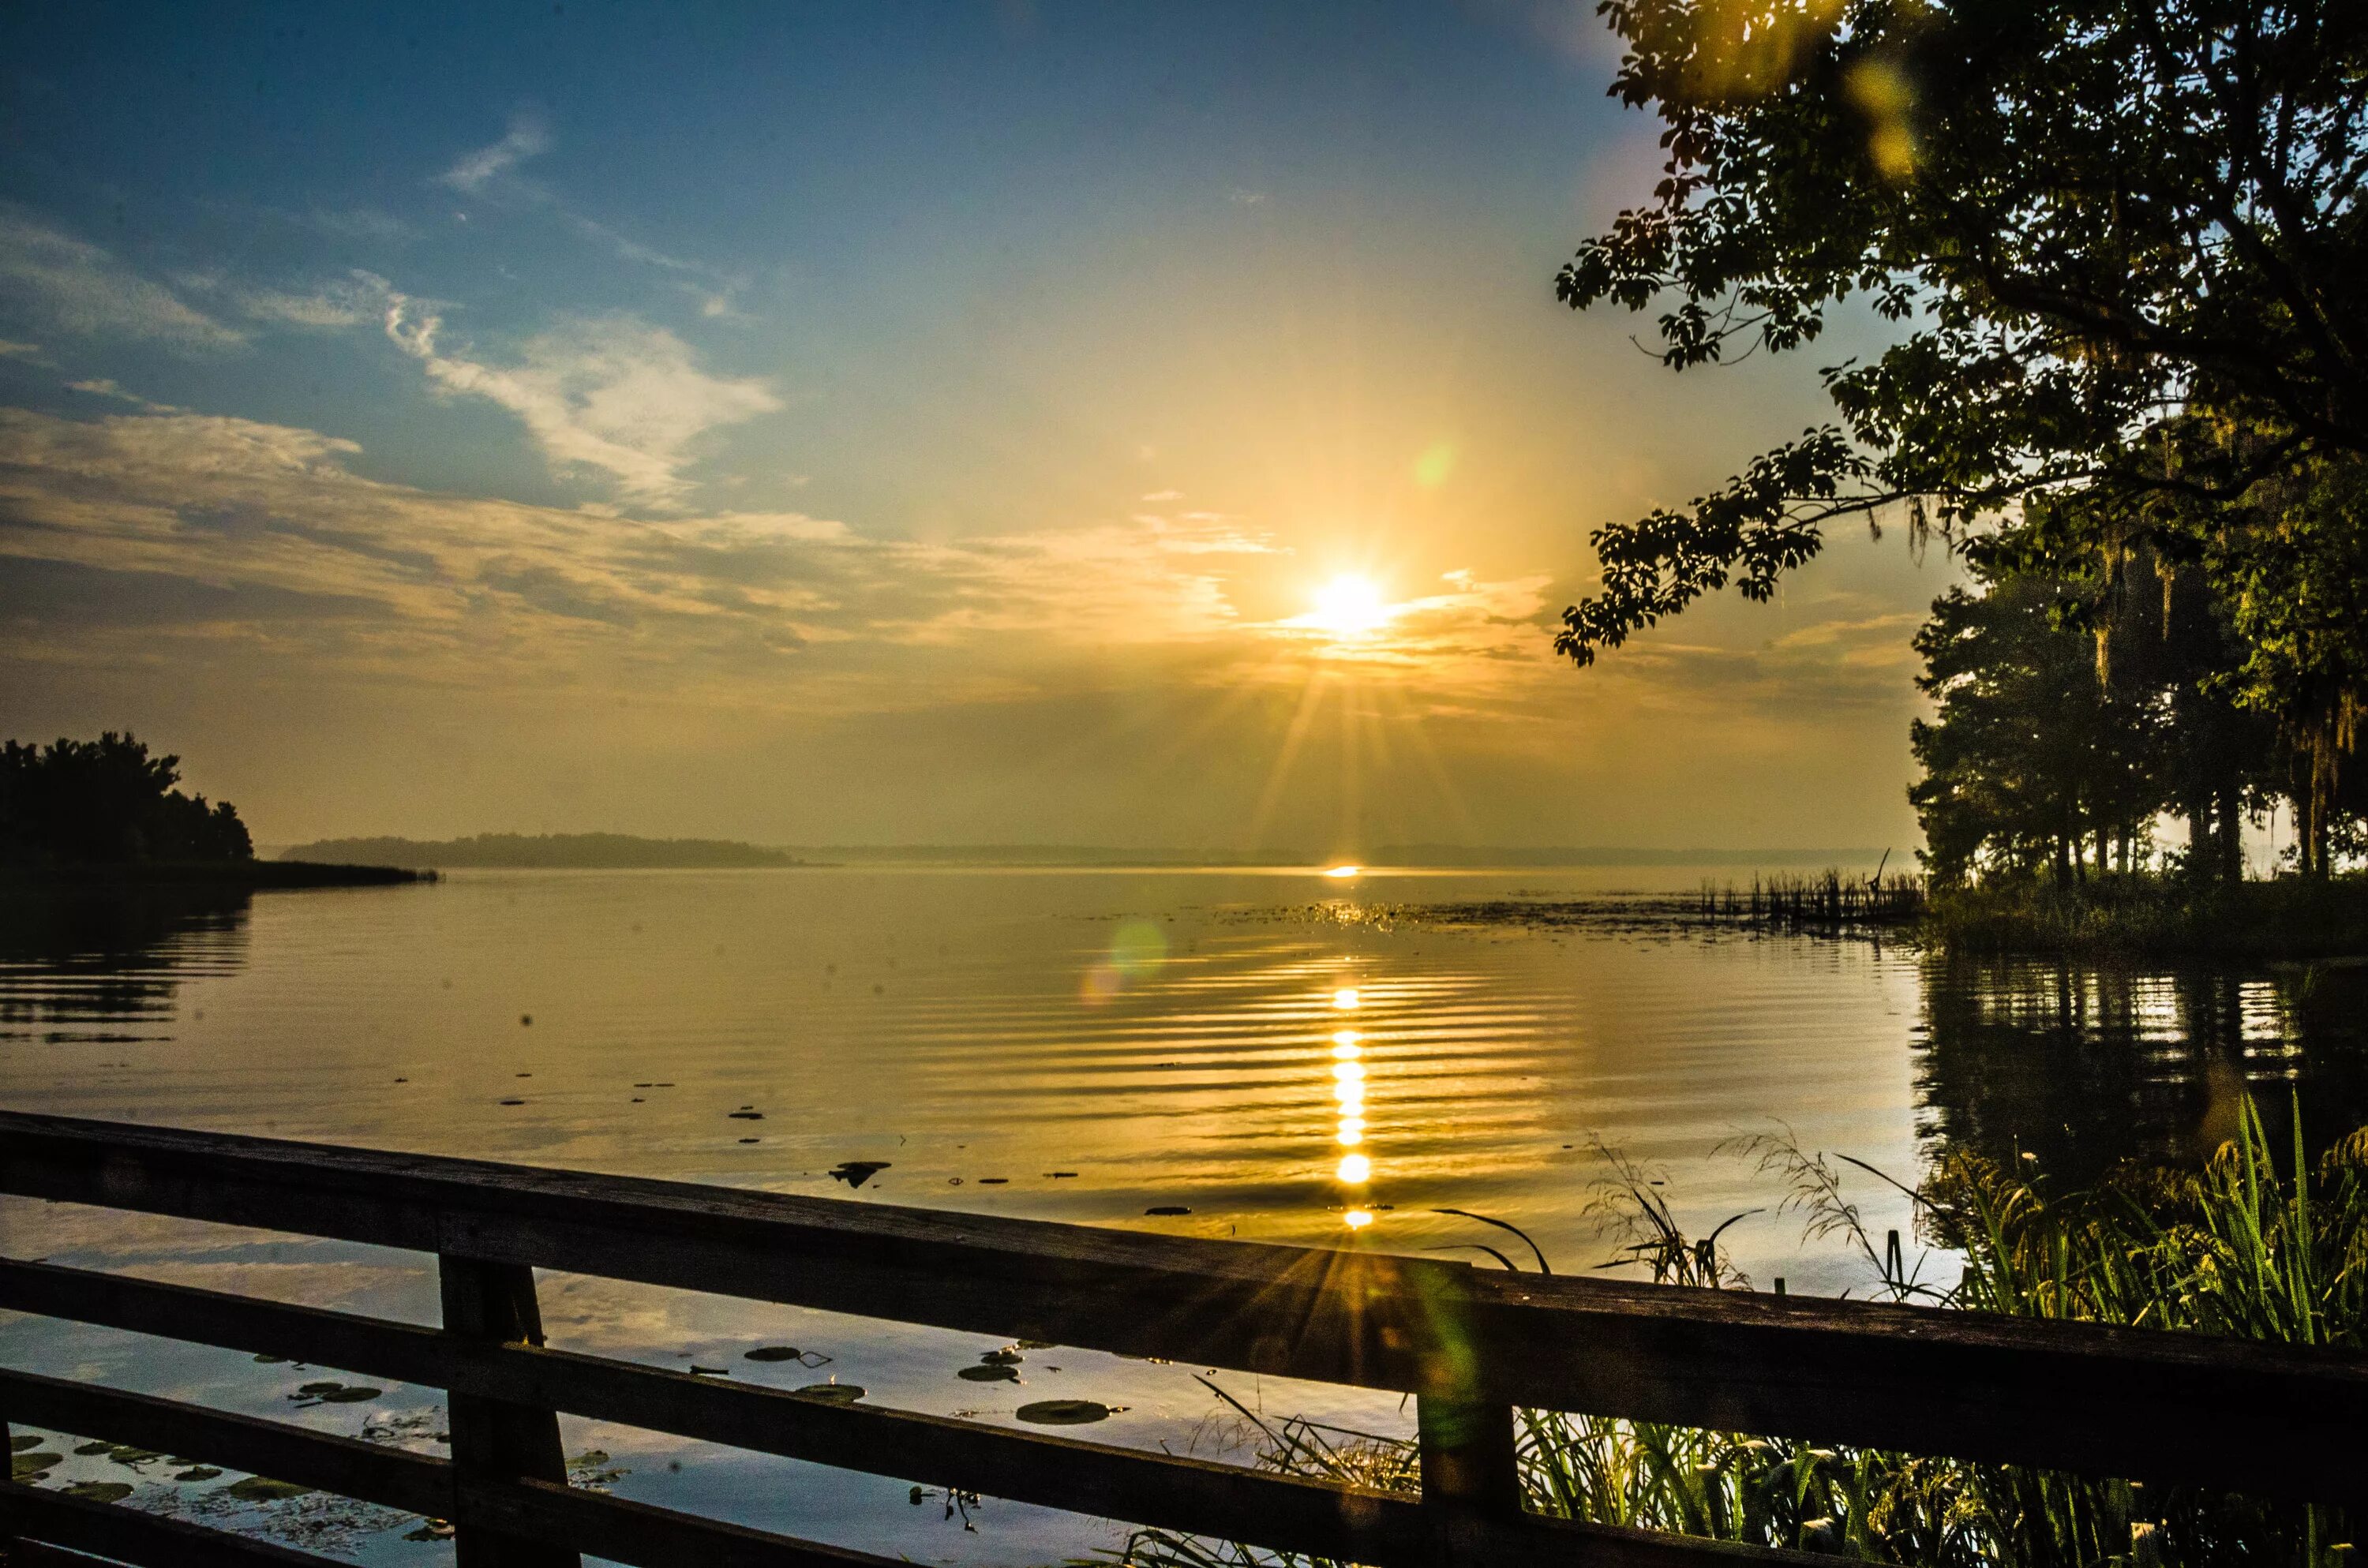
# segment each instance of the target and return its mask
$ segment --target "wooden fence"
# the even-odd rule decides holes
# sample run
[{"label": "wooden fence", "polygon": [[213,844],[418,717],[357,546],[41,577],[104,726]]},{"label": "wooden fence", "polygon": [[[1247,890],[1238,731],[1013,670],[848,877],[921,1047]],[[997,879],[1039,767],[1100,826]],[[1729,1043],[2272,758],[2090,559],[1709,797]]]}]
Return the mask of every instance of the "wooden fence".
[{"label": "wooden fence", "polygon": [[[434,1253],[441,1274],[441,1329],[25,1261],[0,1259],[0,1308],[192,1341],[448,1391],[450,1460],[74,1381],[0,1368],[0,1430],[9,1422],[161,1450],[454,1522],[463,1568],[555,1568],[585,1552],[632,1565],[887,1565],[888,1560],[568,1486],[555,1414],[564,1412],[833,1466],[1360,1563],[1669,1565],[1812,1560],[1788,1553],[1555,1520],[1524,1511],[1517,1484],[1513,1406],[1548,1407],[2359,1506],[2368,1466],[2368,1358],[2342,1352],[1894,1306],[1512,1274],[1433,1260],[1186,1238],[51,1117],[0,1113],[0,1192]],[[839,1403],[544,1346],[535,1302],[535,1267],[1411,1394],[1417,1401],[1420,1495],[1387,1493],[857,1403]],[[329,1560],[12,1482],[0,1495],[0,1537],[16,1540],[16,1564],[295,1565]]]}]

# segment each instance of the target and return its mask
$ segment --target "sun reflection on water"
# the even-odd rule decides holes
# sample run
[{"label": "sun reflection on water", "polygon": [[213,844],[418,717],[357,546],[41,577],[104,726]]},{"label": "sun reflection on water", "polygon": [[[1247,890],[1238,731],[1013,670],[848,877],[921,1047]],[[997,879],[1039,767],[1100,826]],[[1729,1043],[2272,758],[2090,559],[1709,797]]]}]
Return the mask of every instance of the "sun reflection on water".
[{"label": "sun reflection on water", "polygon": [[[1332,1034],[1334,1095],[1338,1107],[1335,1140],[1346,1151],[1335,1167],[1334,1179],[1346,1187],[1364,1187],[1372,1180],[1372,1160],[1359,1150],[1365,1138],[1364,1095],[1366,1069],[1362,1060],[1364,1034],[1354,1028],[1340,1028]],[[1357,987],[1339,987],[1331,995],[1335,1011],[1352,1012],[1360,1009],[1362,999]],[[1351,1207],[1344,1215],[1344,1223],[1353,1232],[1372,1224],[1374,1214],[1364,1207]]]}]

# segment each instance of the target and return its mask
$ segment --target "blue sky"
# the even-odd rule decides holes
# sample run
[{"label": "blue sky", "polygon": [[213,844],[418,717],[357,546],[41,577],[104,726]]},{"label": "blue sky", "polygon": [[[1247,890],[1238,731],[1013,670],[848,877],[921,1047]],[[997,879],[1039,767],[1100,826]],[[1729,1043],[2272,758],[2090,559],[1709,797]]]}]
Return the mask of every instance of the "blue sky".
[{"label": "blue sky", "polygon": [[[1903,831],[1907,630],[1942,573],[1847,542],[1770,610],[1720,609],[1587,676],[1552,664],[1548,629],[1588,576],[1587,528],[1694,493],[1819,415],[1813,368],[1854,347],[1852,323],[1808,359],[1674,378],[1632,346],[1633,319],[1570,317],[1551,297],[1559,261],[1654,177],[1653,123],[1604,97],[1613,56],[1588,7],[1500,5],[610,6],[426,8],[17,6],[0,27],[0,724],[22,734],[135,724],[281,840],[335,832],[603,827],[798,840],[1042,838],[1209,845],[1453,837],[1505,842],[1884,843]],[[1372,583],[1386,622],[1348,636],[1308,619],[1323,585],[1347,574]],[[392,786],[392,757],[441,759]]]}]

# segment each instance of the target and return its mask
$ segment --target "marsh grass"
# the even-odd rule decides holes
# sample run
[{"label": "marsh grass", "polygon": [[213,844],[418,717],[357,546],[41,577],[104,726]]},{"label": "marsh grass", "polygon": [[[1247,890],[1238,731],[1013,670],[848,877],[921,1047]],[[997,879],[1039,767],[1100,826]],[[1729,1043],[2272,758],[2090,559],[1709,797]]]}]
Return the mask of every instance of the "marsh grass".
[{"label": "marsh grass", "polygon": [[2089,956],[2189,955],[2256,959],[2297,959],[2368,954],[2368,872],[2324,878],[2283,877],[2230,883],[2203,883],[2172,873],[2139,872],[2097,876],[2081,882],[2019,881],[1935,889],[1913,926],[1916,940],[1942,950],[1976,954],[2032,953]]},{"label": "marsh grass", "polygon": [[[1913,1260],[1896,1231],[1877,1243],[1845,1190],[1847,1165],[1888,1181],[1858,1162],[1804,1151],[1787,1135],[1741,1140],[1731,1148],[1779,1181],[1812,1238],[1838,1239],[1863,1257],[1880,1298],[2020,1316],[2098,1321],[2251,1339],[2353,1347],[2368,1346],[2368,1127],[2310,1160],[2298,1129],[2289,1149],[2273,1151],[2249,1098],[2237,1135],[2197,1171],[2126,1167],[2094,1187],[2056,1195],[2028,1164],[1953,1151],[1912,1191],[1919,1244]],[[1517,1412],[1518,1457],[1527,1506],[1546,1515],[1929,1568],[2063,1568],[2250,1562],[2363,1568],[2342,1511],[1940,1458],[1524,1408]],[[1626,1240],[1612,1264],[1639,1263],[1659,1282],[1748,1290],[1712,1237],[1689,1238],[1647,1173],[1607,1149],[1611,1172],[1598,1202]],[[1417,1453],[1408,1441],[1261,1417],[1234,1404],[1265,1468],[1410,1493],[1417,1488]],[[1132,1537],[1123,1558],[1140,1568],[1334,1568],[1324,1561],[1156,1530]],[[1956,1282],[1941,1287],[1928,1276],[1941,1260],[1963,1261]]]}]

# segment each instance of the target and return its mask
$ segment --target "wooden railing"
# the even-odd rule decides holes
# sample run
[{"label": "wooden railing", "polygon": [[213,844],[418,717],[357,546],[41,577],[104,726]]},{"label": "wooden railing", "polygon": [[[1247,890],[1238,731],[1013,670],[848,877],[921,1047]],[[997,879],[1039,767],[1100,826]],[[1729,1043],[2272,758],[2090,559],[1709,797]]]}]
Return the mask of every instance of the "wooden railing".
[{"label": "wooden railing", "polygon": [[[1545,1407],[2354,1505],[2368,1475],[2368,1358],[2355,1354],[1892,1306],[1519,1275],[1426,1259],[1194,1239],[41,1116],[0,1113],[0,1192],[434,1253],[441,1274],[441,1329],[24,1261],[0,1260],[0,1308],[302,1361],[448,1391],[450,1460],[15,1369],[0,1369],[0,1420],[186,1456],[455,1523],[462,1568],[554,1568],[586,1552],[632,1565],[884,1565],[889,1561],[568,1485],[554,1413],[569,1413],[780,1456],[1353,1562],[1382,1565],[1809,1562],[1801,1555],[1555,1520],[1523,1511],[1515,1467],[1514,1406]],[[545,1347],[534,1303],[536,1267],[1411,1394],[1417,1400],[1420,1495],[1381,1492],[861,1403],[841,1403]],[[0,1539],[14,1540],[17,1563],[306,1564],[327,1559],[12,1482],[0,1495]]]}]

